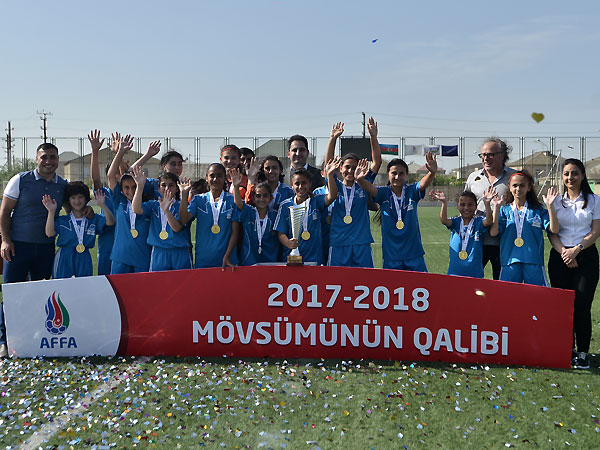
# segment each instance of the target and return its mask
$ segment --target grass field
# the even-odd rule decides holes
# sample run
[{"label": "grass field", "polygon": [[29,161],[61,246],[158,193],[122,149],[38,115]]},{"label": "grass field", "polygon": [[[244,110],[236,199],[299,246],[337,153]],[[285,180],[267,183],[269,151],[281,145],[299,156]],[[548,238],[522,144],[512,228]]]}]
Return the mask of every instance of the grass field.
[{"label": "grass field", "polygon": [[[215,448],[328,449],[344,447],[353,449],[430,448],[566,447],[597,448],[600,442],[600,361],[594,354],[590,371],[562,370],[414,362],[375,361],[169,358],[161,359],[131,358],[11,359],[0,362],[0,448],[93,449],[132,448]],[[439,208],[419,208],[426,262],[431,272],[446,273],[449,233],[438,221]],[[599,353],[599,314],[597,301],[594,307],[592,353]],[[374,227],[376,265],[381,266],[380,235]]]}]

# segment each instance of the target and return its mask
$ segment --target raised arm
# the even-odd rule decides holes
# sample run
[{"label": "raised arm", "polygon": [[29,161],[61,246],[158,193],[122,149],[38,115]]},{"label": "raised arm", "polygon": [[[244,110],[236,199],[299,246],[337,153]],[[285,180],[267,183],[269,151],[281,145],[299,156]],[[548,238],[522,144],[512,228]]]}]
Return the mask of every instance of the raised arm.
[{"label": "raised arm", "polygon": [[105,140],[104,138],[100,140],[100,130],[92,130],[88,135],[88,139],[90,143],[91,147],[90,174],[92,181],[94,190],[102,189],[102,184],[99,167],[99,152]]},{"label": "raised arm", "polygon": [[420,190],[425,190],[433,181],[438,168],[437,163],[436,155],[429,151],[426,155],[426,166],[428,173],[422,177],[419,184]]},{"label": "raised arm", "polygon": [[48,211],[48,213],[45,228],[45,232],[47,237],[51,238],[55,236],[56,234],[54,223],[55,215],[57,208],[57,202],[53,199],[47,194],[42,197],[42,202]]},{"label": "raised arm", "polygon": [[355,170],[355,179],[361,188],[365,190],[371,197],[377,197],[377,188],[370,182],[365,178],[368,173],[369,169],[368,160],[362,158],[359,162]]},{"label": "raised arm", "polygon": [[377,174],[381,166],[382,162],[381,150],[379,145],[377,136],[378,134],[378,129],[377,122],[371,117],[369,117],[367,125],[370,136],[370,140],[372,156],[371,171],[376,174]]},{"label": "raised arm", "polygon": [[143,155],[131,165],[130,169],[134,167],[141,167],[153,157],[160,152],[161,142],[158,140],[149,143],[146,153]]},{"label": "raised arm", "polygon": [[330,134],[330,139],[329,139],[326,151],[325,164],[334,158],[335,150],[336,143],[338,138],[343,134],[344,130],[344,122],[338,122],[333,125]]},{"label": "raised arm", "polygon": [[495,236],[499,234],[499,221],[500,209],[505,200],[504,195],[503,197],[492,199],[493,222],[490,228],[489,232],[490,236]]},{"label": "raised arm", "polygon": [[557,217],[556,211],[553,204],[558,194],[557,188],[550,186],[547,192],[543,197],[543,200],[547,207],[549,213],[550,221],[549,232],[556,234],[558,233],[560,228]]},{"label": "raised arm", "polygon": [[180,232],[184,227],[175,217],[171,212],[170,208],[174,201],[173,196],[170,191],[166,190],[159,200],[159,204],[165,215],[169,224],[174,232]]},{"label": "raised arm", "polygon": [[447,199],[444,193],[439,190],[429,192],[432,199],[441,201],[440,222],[444,225],[448,227],[452,225],[452,220],[448,218],[447,211]]},{"label": "raised arm", "polygon": [[105,218],[107,226],[115,225],[116,221],[113,214],[107,206],[105,200],[105,195],[102,190],[94,191],[95,199],[97,203],[101,208],[104,213]]},{"label": "raised arm", "polygon": [[128,150],[132,148],[133,144],[133,137],[128,135],[124,138],[117,141],[116,140],[118,148],[117,152],[114,157],[110,167],[107,175],[108,179],[109,187],[112,191],[116,186],[118,182],[118,178],[120,174],[120,166],[124,155]]},{"label": "raised arm", "polygon": [[191,220],[194,216],[188,211],[188,207],[189,193],[191,189],[192,181],[188,179],[187,182],[178,182],[180,193],[181,198],[179,212],[179,220],[182,225],[184,225]]},{"label": "raised arm", "polygon": [[487,190],[482,197],[484,203],[486,216],[483,221],[483,226],[487,228],[491,226],[493,222],[493,213],[491,205],[492,200],[497,199],[498,197],[496,189],[492,186],[489,186]]},{"label": "raised arm", "polygon": [[233,187],[234,201],[236,205],[241,212],[244,206],[244,202],[241,196],[240,190],[240,186],[242,179],[242,175],[237,167],[233,169],[227,169],[227,175],[232,181]]},{"label": "raised arm", "polygon": [[325,165],[325,170],[327,178],[328,186],[328,193],[325,198],[325,206],[331,205],[336,199],[338,195],[338,189],[336,181],[334,175],[335,171],[341,166],[342,161],[340,157],[336,157],[331,160]]}]

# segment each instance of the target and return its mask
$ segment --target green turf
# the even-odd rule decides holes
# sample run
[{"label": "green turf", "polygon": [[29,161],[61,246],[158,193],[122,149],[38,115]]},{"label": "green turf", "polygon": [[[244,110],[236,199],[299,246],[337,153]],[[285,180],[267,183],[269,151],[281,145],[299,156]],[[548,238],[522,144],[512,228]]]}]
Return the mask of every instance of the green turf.
[{"label": "green turf", "polygon": [[[105,394],[41,447],[50,449],[158,447],[167,448],[251,448],[326,449],[343,447],[365,449],[416,448],[440,447],[495,448],[513,446],[596,448],[600,439],[600,397],[599,358],[592,356],[592,370],[582,371],[413,362],[316,360],[277,360],[177,358],[157,359],[142,363],[136,358],[11,359],[0,363],[0,448],[16,448],[42,426],[76,407],[85,394],[128,370],[129,374],[115,389]],[[419,214],[427,264],[431,272],[445,273],[447,269],[449,232],[438,221],[439,208],[420,207]],[[600,353],[597,337],[599,330],[597,302],[593,309],[594,336],[591,352]],[[374,226],[376,265],[381,266],[380,234]]]}]

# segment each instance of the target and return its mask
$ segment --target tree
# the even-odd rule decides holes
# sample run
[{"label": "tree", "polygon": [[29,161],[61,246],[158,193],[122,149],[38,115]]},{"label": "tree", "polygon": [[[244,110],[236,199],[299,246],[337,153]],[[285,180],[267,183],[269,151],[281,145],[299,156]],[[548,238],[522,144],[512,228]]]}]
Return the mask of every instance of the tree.
[{"label": "tree", "polygon": [[15,161],[9,170],[8,164],[0,165],[0,181],[7,181],[15,175],[22,172],[34,169],[36,166],[35,160],[27,158],[25,159],[20,159]]}]

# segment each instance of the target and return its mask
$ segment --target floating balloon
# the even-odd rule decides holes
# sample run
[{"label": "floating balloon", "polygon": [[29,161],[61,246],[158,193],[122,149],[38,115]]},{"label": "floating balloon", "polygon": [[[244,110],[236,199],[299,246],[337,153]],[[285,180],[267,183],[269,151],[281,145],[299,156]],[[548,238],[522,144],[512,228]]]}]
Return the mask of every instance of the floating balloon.
[{"label": "floating balloon", "polygon": [[537,123],[541,122],[544,118],[544,115],[541,113],[535,113],[535,112],[531,114],[531,116]]},{"label": "floating balloon", "polygon": [[377,42],[379,40],[377,39],[373,39],[372,42],[373,43]]}]

